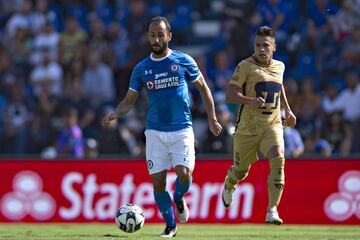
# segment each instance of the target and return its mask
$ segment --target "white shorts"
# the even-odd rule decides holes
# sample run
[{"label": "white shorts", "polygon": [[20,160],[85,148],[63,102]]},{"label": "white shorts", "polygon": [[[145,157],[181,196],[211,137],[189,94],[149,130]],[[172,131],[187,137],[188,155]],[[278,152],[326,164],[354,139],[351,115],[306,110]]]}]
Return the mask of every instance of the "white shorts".
[{"label": "white shorts", "polygon": [[195,140],[193,130],[192,128],[186,128],[181,130],[172,132],[165,132],[154,130],[145,130],[146,142],[146,159],[148,168],[150,175],[156,173],[164,171],[169,169],[178,165],[182,165],[189,168],[192,171],[195,165]]}]

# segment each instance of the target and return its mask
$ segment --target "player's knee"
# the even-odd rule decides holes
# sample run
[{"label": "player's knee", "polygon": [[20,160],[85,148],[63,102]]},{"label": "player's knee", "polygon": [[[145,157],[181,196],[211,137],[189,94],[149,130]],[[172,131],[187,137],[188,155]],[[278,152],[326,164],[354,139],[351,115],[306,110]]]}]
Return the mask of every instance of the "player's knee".
[{"label": "player's knee", "polygon": [[177,173],[177,177],[180,183],[185,184],[189,182],[191,178],[191,172],[189,171],[185,171],[183,172],[182,172],[178,174]]},{"label": "player's knee", "polygon": [[247,177],[249,170],[235,170],[234,172],[236,177],[238,180],[242,180]]},{"label": "player's knee", "polygon": [[184,184],[188,183],[191,179],[192,173],[190,169],[184,166],[181,166],[179,165],[175,167],[176,174],[178,179],[180,183]]},{"label": "player's knee", "polygon": [[269,160],[271,169],[284,169],[285,163],[285,157],[283,155],[279,155]]}]

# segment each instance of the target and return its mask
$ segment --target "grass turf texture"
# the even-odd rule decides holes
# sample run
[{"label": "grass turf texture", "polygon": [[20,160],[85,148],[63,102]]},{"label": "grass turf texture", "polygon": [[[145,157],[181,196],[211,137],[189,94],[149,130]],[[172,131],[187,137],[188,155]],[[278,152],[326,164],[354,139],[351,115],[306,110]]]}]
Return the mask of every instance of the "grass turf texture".
[{"label": "grass turf texture", "polygon": [[[201,239],[227,240],[231,239],[250,240],[265,240],[269,239],[284,240],[355,240],[360,239],[360,226],[324,225],[286,225],[278,226],[258,224],[240,224],[236,225],[214,224],[210,225],[200,224],[178,224],[178,233],[175,240],[186,239],[196,240]],[[11,240],[82,240],[111,240],[134,239],[160,239],[159,235],[164,228],[164,225],[156,224],[147,224],[137,232],[130,234],[124,233],[117,229],[115,224],[51,224],[40,223],[38,224],[28,224],[13,223],[9,224],[0,224],[0,240]]]}]

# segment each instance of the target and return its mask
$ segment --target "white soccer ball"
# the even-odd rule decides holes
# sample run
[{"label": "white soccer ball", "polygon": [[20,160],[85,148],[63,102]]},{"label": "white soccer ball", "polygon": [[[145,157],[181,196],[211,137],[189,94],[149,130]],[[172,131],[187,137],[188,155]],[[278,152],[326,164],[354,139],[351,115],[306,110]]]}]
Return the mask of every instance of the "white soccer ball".
[{"label": "white soccer ball", "polygon": [[145,220],[144,214],[142,209],[138,206],[134,204],[126,204],[122,206],[121,206],[116,213],[115,220],[116,223],[119,229],[124,232],[128,233],[132,233],[137,231],[143,227]]}]

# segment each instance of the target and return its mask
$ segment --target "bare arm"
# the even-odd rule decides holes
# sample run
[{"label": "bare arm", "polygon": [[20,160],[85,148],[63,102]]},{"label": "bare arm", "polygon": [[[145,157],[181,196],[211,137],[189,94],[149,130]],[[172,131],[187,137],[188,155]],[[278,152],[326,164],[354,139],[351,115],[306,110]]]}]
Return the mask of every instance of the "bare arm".
[{"label": "bare arm", "polygon": [[199,91],[207,113],[209,125],[209,127],[212,133],[216,136],[217,136],[221,133],[222,129],[222,127],[217,120],[216,113],[215,115],[215,110],[213,98],[210,90],[206,83],[206,82],[203,76],[201,76],[199,80],[197,80],[194,84],[195,86]]},{"label": "bare arm", "polygon": [[264,99],[260,97],[256,98],[246,96],[242,94],[243,92],[243,88],[240,87],[235,84],[228,84],[226,90],[226,98],[227,102],[231,103],[240,104],[247,104],[252,105],[255,107],[261,107],[264,105],[265,101]]},{"label": "bare arm", "polygon": [[283,123],[286,126],[294,127],[296,124],[296,117],[292,112],[288,103],[286,94],[284,86],[282,85],[281,103],[281,105],[284,109],[285,111],[285,119]]},{"label": "bare arm", "polygon": [[102,120],[102,126],[107,127],[111,121],[120,118],[126,114],[133,106],[136,100],[139,95],[139,93],[129,89],[126,95],[123,100],[119,103],[115,111],[116,112],[108,113],[107,116],[106,114]]}]

